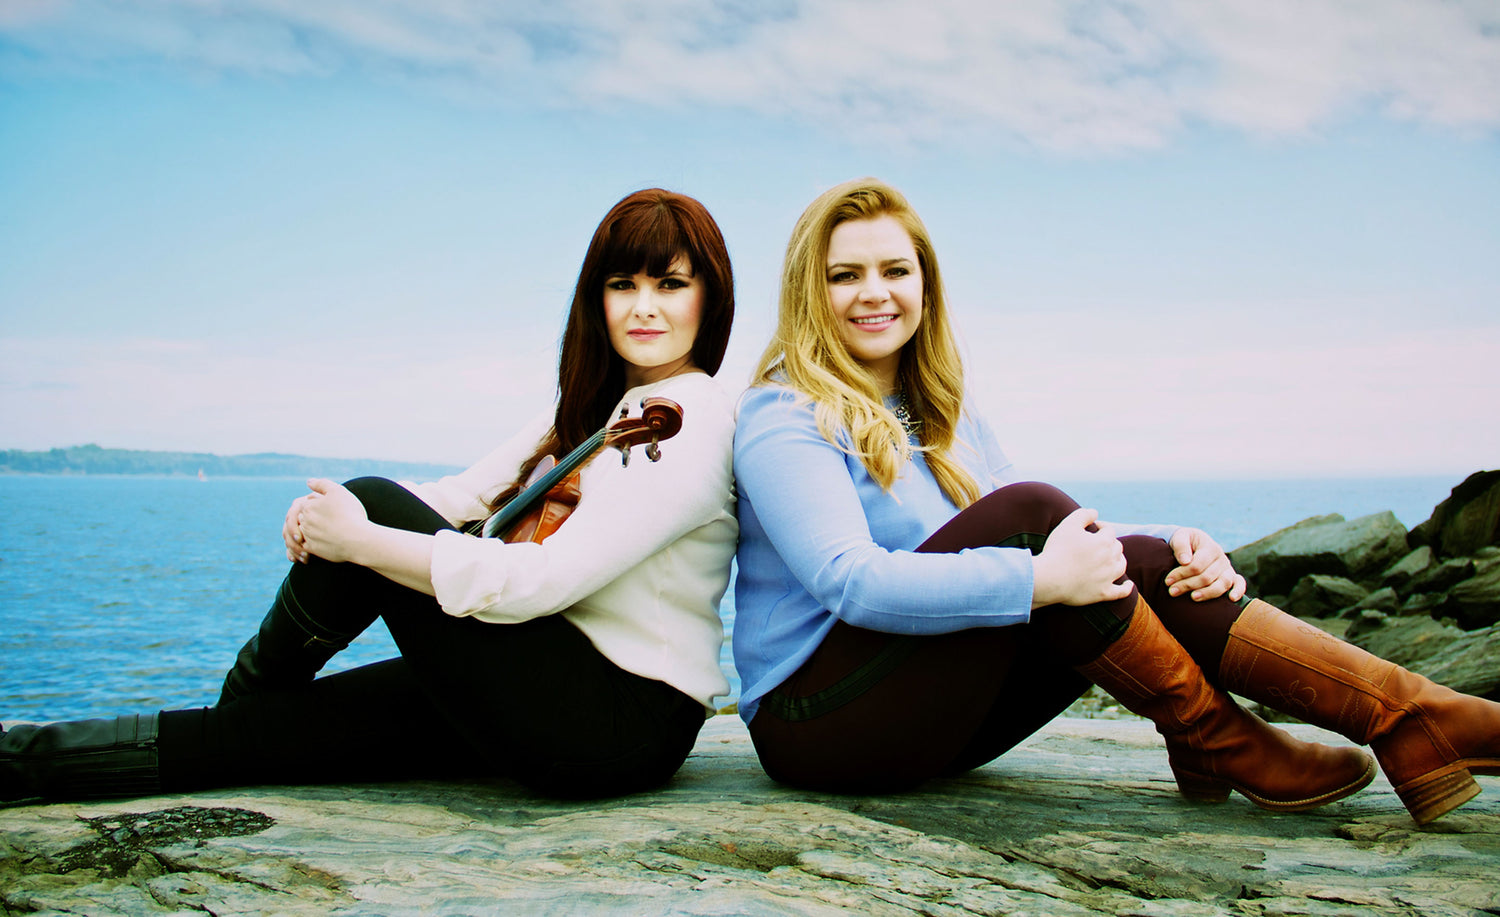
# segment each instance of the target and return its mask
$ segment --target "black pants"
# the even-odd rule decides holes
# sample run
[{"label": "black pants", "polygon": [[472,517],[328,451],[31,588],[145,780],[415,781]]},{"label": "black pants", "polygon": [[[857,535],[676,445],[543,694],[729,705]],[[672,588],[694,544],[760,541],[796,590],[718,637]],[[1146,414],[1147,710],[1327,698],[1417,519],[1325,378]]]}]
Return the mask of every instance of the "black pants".
[{"label": "black pants", "polygon": [[[995,759],[1062,712],[1090,686],[1072,667],[1094,659],[1123,631],[1136,604],[1137,591],[1125,599],[1079,608],[1052,605],[1034,610],[1029,624],[919,636],[890,635],[837,622],[811,658],[763,700],[748,728],[767,774],[788,784],[836,792],[883,792],[908,788],[933,777],[957,774]],[[1055,487],[1028,482],[999,489],[959,514],[917,549],[923,552],[948,552],[988,545],[1026,547],[1039,553],[1048,533],[1078,505]],[[1176,563],[1165,541],[1143,536],[1122,537],[1128,577],[1166,625],[1213,680],[1231,627],[1241,609],[1225,598],[1202,603],[1168,595],[1163,580]]]},{"label": "black pants", "polygon": [[[395,583],[369,569],[315,559],[307,565],[293,565],[288,581],[302,607],[327,629],[354,634],[381,616],[401,652],[401,657],[316,679],[303,689],[257,693],[215,707],[162,713],[158,748],[165,791],[260,783],[303,783],[455,776],[506,776],[553,796],[606,796],[638,791],[667,781],[685,759],[705,718],[703,705],[666,684],[624,671],[600,653],[578,629],[556,614],[512,625],[448,616],[431,597]],[[429,534],[452,526],[403,487],[384,479],[362,478],[348,483],[374,522]]]}]

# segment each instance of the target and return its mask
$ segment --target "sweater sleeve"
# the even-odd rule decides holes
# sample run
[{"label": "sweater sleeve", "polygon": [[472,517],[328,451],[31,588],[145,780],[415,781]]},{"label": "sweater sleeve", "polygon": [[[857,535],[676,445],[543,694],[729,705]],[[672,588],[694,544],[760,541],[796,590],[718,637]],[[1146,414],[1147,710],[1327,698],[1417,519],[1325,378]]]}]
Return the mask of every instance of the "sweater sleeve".
[{"label": "sweater sleeve", "polygon": [[671,398],[683,407],[683,427],[675,437],[661,444],[661,461],[652,463],[637,449],[625,467],[614,449],[603,453],[582,469],[580,502],[564,524],[543,543],[508,543],[447,531],[438,533],[432,550],[431,577],[439,603],[446,613],[494,622],[517,622],[561,611],[612,582],[635,565],[695,529],[721,517],[732,486],[731,446],[733,435],[732,411],[721,389],[705,375],[681,376],[651,393]]},{"label": "sweater sleeve", "polygon": [[750,389],[741,402],[735,444],[735,476],[741,499],[750,504],[776,553],[811,596],[836,617],[863,628],[892,633],[928,634],[1025,622],[1029,619],[1033,582],[1031,554],[1020,548],[983,547],[947,554],[885,549],[874,540],[851,466],[858,463],[820,435],[811,406],[783,388],[767,386]]}]

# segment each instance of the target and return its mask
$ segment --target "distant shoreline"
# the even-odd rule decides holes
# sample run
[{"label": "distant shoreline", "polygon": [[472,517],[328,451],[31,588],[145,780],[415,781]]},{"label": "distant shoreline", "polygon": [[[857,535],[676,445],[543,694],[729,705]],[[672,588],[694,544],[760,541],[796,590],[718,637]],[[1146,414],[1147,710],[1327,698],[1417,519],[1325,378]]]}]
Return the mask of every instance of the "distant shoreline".
[{"label": "distant shoreline", "polygon": [[194,477],[294,477],[321,476],[345,479],[365,475],[424,480],[429,480],[462,470],[457,466],[434,463],[404,462],[370,459],[327,458],[277,453],[261,453],[225,456],[208,453],[113,449],[89,444],[43,451],[0,450],[0,474],[16,475],[35,474],[83,476],[94,475],[148,475]]}]

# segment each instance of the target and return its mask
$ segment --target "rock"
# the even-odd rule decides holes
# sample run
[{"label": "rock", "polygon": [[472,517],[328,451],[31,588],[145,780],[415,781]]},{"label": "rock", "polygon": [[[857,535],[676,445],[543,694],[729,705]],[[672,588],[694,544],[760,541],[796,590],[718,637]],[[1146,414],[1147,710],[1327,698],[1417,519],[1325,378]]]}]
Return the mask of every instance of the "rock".
[{"label": "rock", "polygon": [[1319,574],[1358,579],[1376,574],[1407,553],[1406,530],[1390,511],[1343,522],[1335,522],[1294,529],[1265,547],[1257,558],[1256,588],[1263,592],[1281,594],[1307,575]]},{"label": "rock", "polygon": [[1410,540],[1412,545],[1431,545],[1441,556],[1448,557],[1473,554],[1486,545],[1500,544],[1500,469],[1473,473],[1452,490],[1450,496],[1436,507],[1431,517],[1412,530]]},{"label": "rock", "polygon": [[1398,612],[1402,616],[1430,615],[1446,597],[1441,593],[1414,593],[1404,600]]},{"label": "rock", "polygon": [[1357,611],[1349,608],[1342,616],[1352,618],[1350,625],[1346,632],[1346,638],[1352,641],[1358,638],[1358,636],[1366,632],[1383,628],[1388,621],[1389,616],[1383,612],[1372,609]]},{"label": "rock", "polygon": [[1381,585],[1403,591],[1405,586],[1432,566],[1435,561],[1431,547],[1424,545],[1412,551],[1385,571],[1380,578]]},{"label": "rock", "polygon": [[1407,667],[1418,668],[1417,662],[1439,653],[1450,644],[1465,637],[1464,632],[1450,624],[1446,624],[1427,617],[1388,617],[1380,627],[1353,634],[1345,633],[1345,637],[1351,642],[1382,658]]},{"label": "rock", "polygon": [[[1229,552],[1229,556],[1235,569],[1252,581],[1257,579],[1260,556],[1291,533],[1313,527],[1344,522],[1345,518],[1340,514],[1334,513],[1305,519],[1248,544],[1244,545]],[[1294,584],[1288,583],[1287,588]]]},{"label": "rock", "polygon": [[1416,576],[1409,582],[1406,590],[1407,594],[1424,593],[1443,593],[1474,574],[1475,568],[1473,560],[1469,558],[1456,558],[1444,561]]},{"label": "rock", "polygon": [[1323,617],[1357,604],[1369,595],[1369,590],[1343,577],[1312,574],[1300,579],[1287,599],[1284,611],[1302,617]]},{"label": "rock", "polygon": [[1388,615],[1399,613],[1401,602],[1395,590],[1389,587],[1383,587],[1370,593],[1356,603],[1354,607],[1355,611],[1374,610]]},{"label": "rock", "polygon": [[1500,564],[1492,564],[1486,571],[1455,585],[1448,591],[1446,599],[1439,604],[1433,613],[1454,618],[1460,627],[1470,630],[1486,627],[1500,621]]},{"label": "rock", "polygon": [[1494,661],[1500,658],[1500,624],[1482,630],[1463,633],[1440,650],[1414,662],[1412,669],[1440,683],[1462,692],[1500,701],[1500,669]]},{"label": "rock", "polygon": [[[1383,778],[1353,797],[1309,813],[1279,814],[1259,810],[1237,795],[1222,805],[1190,804],[1177,793],[1159,738],[1145,720],[1058,720],[985,768],[911,792],[881,797],[827,795],[784,788],[765,778],[738,718],[711,718],[682,772],[662,790],[617,800],[585,802],[541,800],[506,782],[384,784],[249,789],[127,801],[0,809],[0,911],[144,915],[184,913],[318,915],[450,913],[760,915],[1156,915],[1465,915],[1500,910],[1493,869],[1500,855],[1500,779],[1479,777],[1484,795],[1429,827],[1416,828]],[[1288,729],[1302,738],[1343,742],[1313,727],[1294,725]]]}]

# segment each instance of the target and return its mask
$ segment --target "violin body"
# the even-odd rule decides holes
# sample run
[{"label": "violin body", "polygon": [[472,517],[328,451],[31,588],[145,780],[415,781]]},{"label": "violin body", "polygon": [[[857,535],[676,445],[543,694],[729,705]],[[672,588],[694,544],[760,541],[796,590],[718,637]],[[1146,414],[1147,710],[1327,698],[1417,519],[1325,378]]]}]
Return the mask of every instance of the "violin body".
[{"label": "violin body", "polygon": [[[581,471],[576,471],[548,490],[535,507],[525,514],[511,531],[501,538],[507,543],[530,542],[540,543],[556,531],[576,507],[581,495],[580,483]],[[549,455],[542,459],[528,481],[528,486],[537,481],[556,464],[555,458]]]}]

